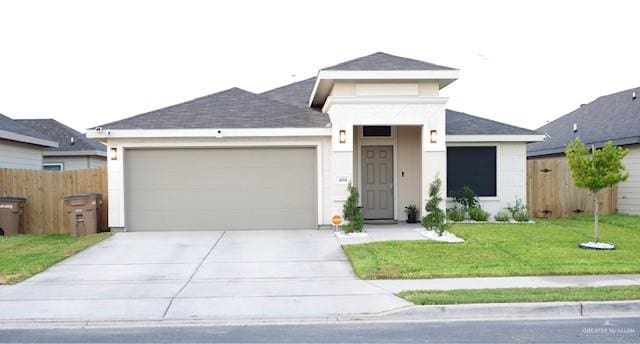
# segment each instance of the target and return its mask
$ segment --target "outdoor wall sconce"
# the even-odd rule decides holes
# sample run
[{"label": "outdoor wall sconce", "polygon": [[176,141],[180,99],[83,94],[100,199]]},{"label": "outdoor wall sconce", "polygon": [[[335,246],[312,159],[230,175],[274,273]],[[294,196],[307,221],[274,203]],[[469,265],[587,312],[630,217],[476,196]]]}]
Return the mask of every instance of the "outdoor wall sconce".
[{"label": "outdoor wall sconce", "polygon": [[342,144],[346,143],[346,131],[344,130],[340,130],[339,133],[339,142]]},{"label": "outdoor wall sconce", "polygon": [[437,130],[430,130],[430,143],[435,144],[437,141]]},{"label": "outdoor wall sconce", "polygon": [[117,160],[118,158],[118,152],[117,148],[110,148],[109,153],[110,160]]}]

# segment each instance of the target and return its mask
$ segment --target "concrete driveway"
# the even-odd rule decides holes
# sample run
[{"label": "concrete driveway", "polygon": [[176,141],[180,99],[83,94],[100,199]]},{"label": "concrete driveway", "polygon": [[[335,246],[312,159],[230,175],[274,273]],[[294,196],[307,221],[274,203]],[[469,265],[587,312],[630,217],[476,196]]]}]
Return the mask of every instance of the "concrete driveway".
[{"label": "concrete driveway", "polygon": [[356,278],[337,241],[329,231],[290,231],[169,232],[119,233],[89,249],[84,251],[17,285],[0,287],[0,319],[42,319],[97,320],[134,319],[141,320],[174,319],[236,319],[318,317],[378,313],[408,306],[409,303],[378,287]]}]

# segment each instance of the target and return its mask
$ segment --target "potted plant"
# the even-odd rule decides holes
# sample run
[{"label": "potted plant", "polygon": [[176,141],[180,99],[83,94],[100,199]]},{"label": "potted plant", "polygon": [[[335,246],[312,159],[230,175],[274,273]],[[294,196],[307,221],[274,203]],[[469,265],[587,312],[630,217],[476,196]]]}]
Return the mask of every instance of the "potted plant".
[{"label": "potted plant", "polygon": [[407,223],[417,223],[417,211],[418,213],[417,207],[415,204],[411,204],[405,207],[405,212],[407,215]]}]

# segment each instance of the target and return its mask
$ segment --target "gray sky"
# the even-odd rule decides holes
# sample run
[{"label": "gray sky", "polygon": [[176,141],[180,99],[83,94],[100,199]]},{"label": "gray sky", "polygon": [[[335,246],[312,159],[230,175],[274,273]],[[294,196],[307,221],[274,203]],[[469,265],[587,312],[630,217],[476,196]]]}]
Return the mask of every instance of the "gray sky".
[{"label": "gray sky", "polygon": [[449,108],[530,128],[535,128],[601,95],[640,86],[640,41],[637,27],[640,3],[636,1],[400,1],[270,1],[0,1],[0,112],[14,118],[54,118],[79,130],[216,92],[234,86],[258,92],[315,75],[318,69],[378,51],[424,60],[461,69],[461,78],[442,92],[450,97]]}]

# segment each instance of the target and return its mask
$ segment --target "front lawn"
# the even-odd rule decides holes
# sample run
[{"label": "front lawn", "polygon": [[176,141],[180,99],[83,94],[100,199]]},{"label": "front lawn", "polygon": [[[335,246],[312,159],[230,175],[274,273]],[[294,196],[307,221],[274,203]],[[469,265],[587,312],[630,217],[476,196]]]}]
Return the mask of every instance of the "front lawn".
[{"label": "front lawn", "polygon": [[72,255],[109,237],[112,233],[100,233],[76,238],[68,235],[38,234],[33,234],[9,236],[0,236],[0,284],[12,284],[17,283],[27,278],[44,270],[50,266]]},{"label": "front lawn", "polygon": [[344,249],[358,276],[365,279],[403,279],[478,276],[571,275],[585,274],[640,273],[640,217],[624,217],[624,225],[600,223],[600,241],[616,243],[617,248],[613,251],[598,251],[579,249],[578,244],[593,239],[592,223],[586,219],[539,220],[538,224],[454,224],[449,231],[466,240],[463,244],[452,244],[423,241],[394,241],[345,246]]},{"label": "front lawn", "polygon": [[497,303],[520,302],[552,302],[561,301],[565,302],[576,301],[601,301],[634,300],[640,300],[640,286],[615,286],[611,287],[581,287],[559,288],[520,288],[498,289],[461,290],[443,291],[439,290],[429,291],[406,291],[398,295],[415,304],[420,305],[464,304],[473,303]]}]

